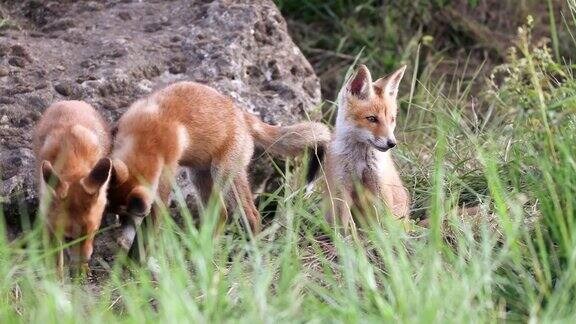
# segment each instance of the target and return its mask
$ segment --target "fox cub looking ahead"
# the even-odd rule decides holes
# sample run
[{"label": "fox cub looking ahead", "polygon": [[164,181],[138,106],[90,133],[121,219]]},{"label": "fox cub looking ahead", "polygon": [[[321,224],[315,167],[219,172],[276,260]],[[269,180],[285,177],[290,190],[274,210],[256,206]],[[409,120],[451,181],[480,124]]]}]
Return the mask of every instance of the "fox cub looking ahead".
[{"label": "fox cub looking ahead", "polygon": [[[328,144],[330,133],[327,127],[319,123],[307,122],[283,127],[266,124],[254,116],[238,108],[231,99],[208,86],[192,82],[179,82],[158,91],[146,98],[135,102],[120,119],[112,155],[114,167],[113,181],[109,191],[110,206],[111,210],[137,220],[149,213],[153,204],[158,199],[166,205],[171,187],[171,179],[180,165],[189,167],[196,187],[205,203],[210,196],[214,187],[221,192],[229,209],[240,205],[252,231],[258,232],[260,228],[260,215],[254,204],[247,173],[247,167],[253,154],[254,143],[273,153],[283,155],[294,155],[303,152],[305,148]],[[119,242],[127,249],[132,243],[133,231],[127,230],[140,222],[135,220],[125,231],[125,237]],[[152,220],[155,224],[156,212],[152,208]]]},{"label": "fox cub looking ahead", "polygon": [[[111,173],[111,160],[105,157],[109,153],[110,139],[107,125],[91,106],[81,101],[62,101],[51,105],[44,113],[35,130],[34,145],[38,166],[40,193],[40,213],[45,219],[52,245],[58,243],[62,240],[73,240],[85,237],[84,241],[69,249],[70,260],[76,269],[88,270],[88,262],[92,254],[94,236],[100,225],[106,202],[106,192]],[[57,268],[60,277],[63,273],[64,254],[61,249],[57,257]]]},{"label": "fox cub looking ahead", "polygon": [[397,107],[396,99],[399,85],[405,70],[405,66],[387,76],[373,82],[369,70],[361,64],[355,74],[343,86],[338,95],[338,110],[334,137],[328,147],[325,165],[328,191],[330,198],[329,212],[326,217],[329,222],[339,221],[346,229],[353,221],[350,209],[357,208],[361,210],[366,197],[361,197],[357,192],[357,185],[364,187],[368,193],[384,200],[394,216],[400,218],[407,217],[409,213],[410,197],[397,172],[389,150],[397,145],[394,133],[396,123]]}]

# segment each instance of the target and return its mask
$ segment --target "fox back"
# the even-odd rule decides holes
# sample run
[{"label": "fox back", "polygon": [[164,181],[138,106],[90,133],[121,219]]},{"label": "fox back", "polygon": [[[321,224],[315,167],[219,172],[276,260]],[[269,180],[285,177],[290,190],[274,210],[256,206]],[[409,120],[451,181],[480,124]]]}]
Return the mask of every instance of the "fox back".
[{"label": "fox back", "polygon": [[205,85],[183,81],[168,86],[134,103],[119,121],[112,156],[114,160],[114,171],[113,182],[109,195],[110,202],[109,207],[112,212],[121,213],[127,210],[129,214],[141,215],[149,213],[156,191],[161,184],[160,175],[167,169],[173,172],[179,164],[195,170],[205,171],[209,170],[216,177],[234,174],[240,170],[244,171],[252,156],[255,145],[259,145],[272,153],[289,156],[299,154],[309,147],[313,147],[319,143],[327,143],[330,137],[329,129],[322,124],[309,122],[286,126],[273,126],[265,123],[236,106],[232,99]]}]

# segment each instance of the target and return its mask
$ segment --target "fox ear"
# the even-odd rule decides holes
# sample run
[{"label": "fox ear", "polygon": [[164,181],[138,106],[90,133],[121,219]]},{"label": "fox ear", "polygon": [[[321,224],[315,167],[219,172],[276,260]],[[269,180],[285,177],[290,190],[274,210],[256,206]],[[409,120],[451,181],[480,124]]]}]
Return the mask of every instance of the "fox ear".
[{"label": "fox ear", "polygon": [[55,195],[59,198],[62,199],[66,197],[68,192],[68,184],[60,179],[61,178],[57,175],[50,162],[46,160],[42,161],[41,169],[42,181],[50,188],[54,191]]},{"label": "fox ear", "polygon": [[360,99],[366,99],[371,96],[373,92],[372,85],[372,80],[371,75],[368,69],[365,65],[360,65],[358,69],[355,74],[348,83],[347,88],[350,94]]},{"label": "fox ear", "polygon": [[112,172],[110,184],[111,187],[117,187],[121,185],[128,180],[129,175],[129,171],[125,163],[122,161],[118,159],[114,159],[113,161],[112,159]]},{"label": "fox ear", "polygon": [[400,68],[389,75],[381,78],[375,81],[374,85],[384,90],[390,97],[395,98],[397,97],[399,86],[404,74],[407,67],[406,64]]},{"label": "fox ear", "polygon": [[94,194],[98,192],[102,186],[108,183],[110,178],[112,166],[112,161],[108,158],[101,158],[91,171],[89,175],[81,180],[80,182],[85,191],[90,194]]},{"label": "fox ear", "polygon": [[138,186],[132,190],[128,196],[127,200],[126,211],[128,214],[136,216],[143,217],[148,214],[151,204],[149,197],[148,191],[142,186]]}]

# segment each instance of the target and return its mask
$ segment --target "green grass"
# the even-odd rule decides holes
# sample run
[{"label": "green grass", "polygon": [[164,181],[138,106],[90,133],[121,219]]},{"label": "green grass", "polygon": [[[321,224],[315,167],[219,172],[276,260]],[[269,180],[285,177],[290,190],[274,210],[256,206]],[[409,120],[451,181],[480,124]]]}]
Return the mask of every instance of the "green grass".
[{"label": "green grass", "polygon": [[[307,199],[303,191],[303,172],[300,162],[290,161],[283,171],[283,187],[262,199],[278,203],[278,215],[256,239],[250,239],[236,220],[228,225],[228,231],[215,239],[212,235],[216,211],[214,205],[203,213],[204,225],[193,227],[185,207],[183,227],[166,216],[151,248],[153,257],[144,267],[130,264],[120,255],[98,286],[57,281],[53,268],[45,261],[51,252],[41,249],[41,231],[37,228],[14,242],[7,242],[0,224],[0,314],[1,323],[22,322],[63,323],[90,322],[383,322],[445,322],[456,323],[509,321],[574,322],[576,318],[576,121],[575,108],[576,84],[570,63],[557,62],[548,49],[529,46],[529,36],[526,27],[520,36],[516,55],[494,71],[496,75],[478,94],[472,95],[472,83],[484,80],[429,78],[425,72],[417,81],[408,75],[403,83],[412,85],[400,101],[403,113],[397,132],[401,144],[394,154],[414,199],[415,215],[432,219],[429,230],[383,217],[361,228],[358,235],[343,237],[325,224],[320,206],[320,192]],[[482,213],[473,217],[464,217],[457,207],[465,203],[479,205]],[[407,59],[415,66],[419,64],[416,52]],[[319,236],[329,237],[333,245],[329,249]],[[475,72],[480,67],[468,67]]]}]

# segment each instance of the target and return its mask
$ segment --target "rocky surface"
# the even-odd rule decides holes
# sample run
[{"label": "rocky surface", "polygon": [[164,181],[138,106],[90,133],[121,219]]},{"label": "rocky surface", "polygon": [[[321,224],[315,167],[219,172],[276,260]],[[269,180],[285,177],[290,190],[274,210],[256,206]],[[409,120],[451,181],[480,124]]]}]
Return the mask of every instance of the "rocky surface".
[{"label": "rocky surface", "polygon": [[[181,80],[193,80],[211,85],[234,98],[242,108],[254,112],[270,123],[289,123],[303,118],[320,100],[319,82],[310,65],[289,37],[284,20],[271,0],[218,0],[131,1],[123,0],[91,1],[0,1],[0,75],[0,196],[8,219],[34,210],[36,195],[31,141],[35,124],[46,107],[56,100],[81,99],[93,105],[113,124],[134,100],[164,85]],[[180,177],[185,193],[190,185],[184,173]]]}]

